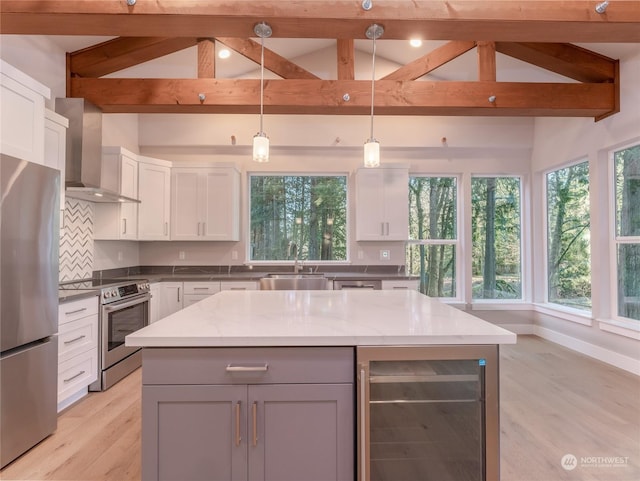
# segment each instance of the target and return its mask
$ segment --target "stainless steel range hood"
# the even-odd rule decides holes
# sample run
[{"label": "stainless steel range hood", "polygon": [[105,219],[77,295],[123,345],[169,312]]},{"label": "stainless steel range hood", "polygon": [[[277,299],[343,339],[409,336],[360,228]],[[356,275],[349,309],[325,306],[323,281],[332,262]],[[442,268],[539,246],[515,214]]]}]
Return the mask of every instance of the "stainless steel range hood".
[{"label": "stainless steel range hood", "polygon": [[67,197],[98,203],[140,202],[136,199],[120,195],[112,190],[104,189],[101,181],[103,173],[102,152],[102,110],[83,98],[57,98],[56,103],[56,112],[70,120],[66,138],[66,156],[65,193]]}]

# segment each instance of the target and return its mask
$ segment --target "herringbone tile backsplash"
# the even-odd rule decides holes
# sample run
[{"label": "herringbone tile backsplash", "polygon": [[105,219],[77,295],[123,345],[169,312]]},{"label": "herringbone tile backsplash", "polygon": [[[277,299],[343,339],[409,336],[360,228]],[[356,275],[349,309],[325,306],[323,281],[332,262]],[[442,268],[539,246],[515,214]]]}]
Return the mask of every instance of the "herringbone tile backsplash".
[{"label": "herringbone tile backsplash", "polygon": [[89,278],[92,276],[93,266],[93,222],[94,216],[92,204],[81,200],[67,198],[65,203],[64,220],[64,230],[60,238],[60,257],[59,261],[60,273],[59,282]]}]

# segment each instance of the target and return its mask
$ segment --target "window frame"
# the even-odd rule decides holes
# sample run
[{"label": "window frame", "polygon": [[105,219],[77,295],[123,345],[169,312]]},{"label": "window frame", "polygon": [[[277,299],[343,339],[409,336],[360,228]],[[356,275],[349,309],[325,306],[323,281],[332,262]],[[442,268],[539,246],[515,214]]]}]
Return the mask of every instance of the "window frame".
[{"label": "window frame", "polygon": [[253,177],[343,177],[345,180],[345,217],[346,221],[345,232],[346,256],[346,260],[310,260],[306,259],[297,261],[301,264],[323,265],[321,266],[350,264],[351,220],[351,215],[350,176],[348,172],[288,171],[249,171],[246,178],[247,183],[246,196],[246,253],[245,251],[246,264],[251,265],[276,266],[294,266],[295,260],[255,260],[251,258],[251,244],[250,240],[251,226],[251,186]]},{"label": "window frame", "polygon": [[481,174],[470,174],[469,179],[469,206],[471,215],[473,207],[472,191],[474,178],[515,178],[519,180],[519,209],[520,231],[519,247],[520,251],[520,278],[521,290],[519,298],[507,299],[492,299],[474,298],[472,286],[473,278],[473,271],[472,267],[473,259],[473,239],[472,224],[470,223],[468,227],[469,230],[468,235],[471,248],[469,274],[470,281],[469,302],[475,305],[502,304],[517,304],[525,302],[527,298],[528,286],[526,274],[525,247],[525,227],[524,218],[525,214],[524,205],[525,201],[524,196],[524,184],[525,180],[523,175],[515,174],[496,174],[485,173]]},{"label": "window frame", "polygon": [[616,171],[615,156],[616,152],[622,151],[636,146],[640,146],[640,139],[630,142],[608,150],[608,183],[610,191],[608,212],[610,217],[609,228],[610,232],[609,236],[610,242],[610,260],[609,264],[611,280],[610,285],[610,318],[617,324],[631,329],[635,331],[640,331],[640,320],[622,316],[618,312],[618,273],[619,269],[618,260],[618,247],[625,244],[640,244],[640,235],[636,236],[620,236],[617,232],[617,206],[616,197],[617,193],[616,184]]},{"label": "window frame", "polygon": [[[544,276],[543,280],[544,292],[544,306],[549,309],[564,312],[572,316],[570,320],[587,325],[591,325],[591,320],[593,313],[593,290],[594,286],[592,277],[593,271],[593,258],[591,251],[592,244],[590,241],[590,264],[591,304],[591,309],[580,309],[549,301],[549,272],[548,251],[549,247],[548,242],[549,233],[548,216],[549,212],[548,193],[548,174],[576,166],[585,163],[589,166],[589,187],[591,190],[593,182],[591,164],[588,155],[585,154],[571,161],[547,169],[542,172],[542,201],[543,207],[542,212],[543,234],[543,245],[544,251],[543,268]],[[592,222],[592,211],[591,198],[589,198],[590,202],[589,208],[590,230]]]},{"label": "window frame", "polygon": [[433,297],[436,299],[448,304],[462,303],[464,298],[463,288],[464,286],[463,278],[465,271],[462,256],[462,252],[463,240],[465,235],[463,222],[463,210],[464,206],[463,201],[462,174],[437,173],[409,172],[409,181],[413,178],[451,178],[455,179],[456,189],[455,188],[456,200],[456,234],[455,239],[407,239],[405,249],[412,245],[423,245],[427,246],[438,245],[453,245],[455,258],[455,297]]}]

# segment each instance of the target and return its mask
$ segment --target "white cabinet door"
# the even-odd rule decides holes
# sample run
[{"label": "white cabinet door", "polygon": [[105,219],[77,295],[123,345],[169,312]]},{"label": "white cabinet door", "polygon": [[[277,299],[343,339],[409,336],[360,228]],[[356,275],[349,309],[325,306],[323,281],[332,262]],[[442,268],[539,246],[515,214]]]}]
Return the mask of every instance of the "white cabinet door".
[{"label": "white cabinet door", "polygon": [[[95,203],[94,208],[94,240],[138,240],[138,204],[131,202],[122,203]],[[138,168],[136,155],[121,148],[103,147],[102,182],[103,187],[131,198],[138,199]]]},{"label": "white cabinet door", "polygon": [[69,124],[68,119],[46,108],[45,114],[44,149],[44,165],[51,167],[60,171],[60,209],[64,211],[65,205],[65,175],[66,153],[66,132]]},{"label": "white cabinet door", "polygon": [[170,167],[151,163],[140,162],[138,176],[139,184],[138,197],[141,202],[138,206],[138,240],[169,240],[170,204]]},{"label": "white cabinet door", "polygon": [[171,211],[171,240],[229,241],[239,241],[239,227],[240,179],[239,172],[234,168],[173,168],[172,172]]},{"label": "white cabinet door", "polygon": [[218,169],[208,171],[203,174],[205,183],[204,193],[207,199],[202,203],[203,237],[208,240],[239,241],[239,206],[240,202],[239,185],[239,173],[233,169]]},{"label": "white cabinet door", "polygon": [[154,323],[160,319],[160,300],[162,295],[161,288],[161,283],[150,283],[150,292],[151,298],[149,304],[149,324]]},{"label": "white cabinet door", "polygon": [[183,282],[162,282],[161,284],[159,310],[159,318],[161,319],[169,315],[182,309],[183,307]]},{"label": "white cabinet door", "polygon": [[6,62],[0,59],[0,152],[8,155],[39,164],[43,164],[44,160],[45,98],[50,98],[50,89],[46,87]]},{"label": "white cabinet door", "polygon": [[184,169],[172,169],[171,210],[171,240],[201,240],[201,222],[199,216],[199,194],[200,174],[199,169]]},{"label": "white cabinet door", "polygon": [[356,241],[387,241],[406,240],[408,236],[408,169],[402,168],[381,168],[377,169],[359,169],[356,174]]}]

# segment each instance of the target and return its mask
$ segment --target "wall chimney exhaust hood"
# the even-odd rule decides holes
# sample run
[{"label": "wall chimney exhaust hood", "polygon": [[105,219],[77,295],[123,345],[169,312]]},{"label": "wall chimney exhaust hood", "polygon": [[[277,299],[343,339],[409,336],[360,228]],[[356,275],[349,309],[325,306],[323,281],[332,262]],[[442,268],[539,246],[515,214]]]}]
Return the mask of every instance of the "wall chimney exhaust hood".
[{"label": "wall chimney exhaust hood", "polygon": [[117,192],[104,188],[101,180],[104,174],[103,169],[108,167],[102,162],[102,112],[99,108],[83,98],[57,98],[56,103],[56,112],[70,120],[66,138],[66,158],[65,193],[67,197],[98,203],[139,202],[139,200],[124,196]]}]

